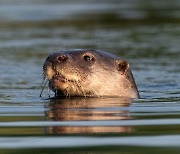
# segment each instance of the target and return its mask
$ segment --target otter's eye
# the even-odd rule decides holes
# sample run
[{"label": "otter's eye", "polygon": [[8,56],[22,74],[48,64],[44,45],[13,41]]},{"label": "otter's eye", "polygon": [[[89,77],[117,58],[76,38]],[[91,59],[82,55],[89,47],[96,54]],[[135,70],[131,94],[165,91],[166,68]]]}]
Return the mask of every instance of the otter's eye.
[{"label": "otter's eye", "polygon": [[92,59],[90,56],[86,55],[84,57],[85,62],[86,61],[91,61]]}]

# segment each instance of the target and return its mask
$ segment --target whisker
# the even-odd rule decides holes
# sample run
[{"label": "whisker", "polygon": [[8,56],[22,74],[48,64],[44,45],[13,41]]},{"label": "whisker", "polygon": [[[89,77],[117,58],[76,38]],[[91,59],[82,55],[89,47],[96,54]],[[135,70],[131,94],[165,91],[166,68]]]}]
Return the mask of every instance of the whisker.
[{"label": "whisker", "polygon": [[100,95],[98,95],[96,90],[95,89],[91,87],[91,90],[95,96],[100,97]]},{"label": "whisker", "polygon": [[66,98],[70,98],[70,90],[68,93],[68,90],[66,90]]},{"label": "whisker", "polygon": [[48,93],[50,99],[51,96],[51,90],[48,86]]},{"label": "whisker", "polygon": [[76,82],[84,97],[86,97],[86,95],[83,88],[79,82]]},{"label": "whisker", "polygon": [[57,90],[55,90],[55,97],[57,97],[58,93],[57,95]]},{"label": "whisker", "polygon": [[75,82],[77,86],[76,85],[76,90],[77,90],[79,94],[83,93],[81,89],[80,88],[80,87],[77,82]]},{"label": "whisker", "polygon": [[41,91],[39,97],[42,97],[42,92],[43,94],[44,89],[46,86],[48,82],[49,81],[44,78],[41,85],[42,90]]}]

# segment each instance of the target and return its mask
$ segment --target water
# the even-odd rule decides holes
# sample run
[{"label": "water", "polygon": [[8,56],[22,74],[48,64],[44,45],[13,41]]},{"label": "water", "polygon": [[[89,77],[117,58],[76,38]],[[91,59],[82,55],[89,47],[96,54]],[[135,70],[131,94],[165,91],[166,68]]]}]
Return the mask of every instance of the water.
[{"label": "water", "polygon": [[[175,153],[180,153],[180,73],[179,62],[180,54],[180,20],[179,11],[180,5],[179,1],[173,1],[169,0],[157,1],[153,0],[149,1],[136,0],[132,1],[115,0],[107,1],[78,1],[74,2],[70,1],[30,1],[18,0],[14,1],[6,0],[1,0],[0,3],[0,118],[0,153],[66,153],[71,152],[82,153],[86,152],[93,153]],[[49,54],[57,51],[72,48],[93,48],[111,52],[116,54],[128,60],[131,65],[133,73],[142,99],[133,100],[120,98],[84,98],[62,99],[47,99],[53,97],[53,93],[46,88],[41,99],[39,96],[41,90],[42,74],[42,66],[44,61]]]}]

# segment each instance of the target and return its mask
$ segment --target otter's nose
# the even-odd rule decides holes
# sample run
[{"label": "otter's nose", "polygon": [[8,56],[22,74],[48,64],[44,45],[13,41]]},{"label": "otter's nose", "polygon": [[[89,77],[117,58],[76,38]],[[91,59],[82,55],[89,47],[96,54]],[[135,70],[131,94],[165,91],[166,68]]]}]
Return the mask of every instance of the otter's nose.
[{"label": "otter's nose", "polygon": [[60,55],[58,56],[57,57],[57,61],[60,62],[64,62],[69,58],[65,55]]}]

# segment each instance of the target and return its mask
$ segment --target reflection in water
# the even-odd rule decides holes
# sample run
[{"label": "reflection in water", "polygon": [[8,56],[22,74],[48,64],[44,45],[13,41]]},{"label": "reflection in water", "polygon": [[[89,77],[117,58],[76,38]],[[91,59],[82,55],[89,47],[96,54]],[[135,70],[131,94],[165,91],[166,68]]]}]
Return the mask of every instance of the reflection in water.
[{"label": "reflection in water", "polygon": [[[47,113],[47,117],[51,120],[56,121],[92,121],[93,125],[93,121],[108,120],[125,120],[130,119],[129,112],[127,107],[131,104],[132,100],[133,99],[127,98],[74,98],[70,99],[52,99],[48,107],[49,109]],[[58,126],[48,127],[47,132],[49,134],[66,134],[87,133],[107,133],[128,132],[132,131],[132,128],[127,126],[113,127],[109,125],[105,127],[101,127],[92,125],[93,126]]]}]

